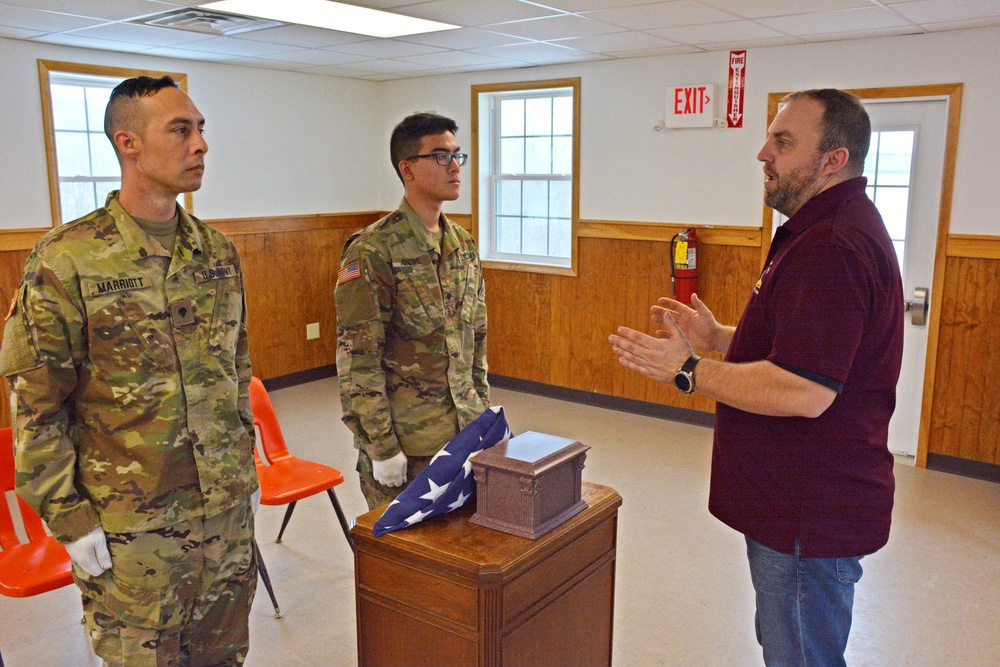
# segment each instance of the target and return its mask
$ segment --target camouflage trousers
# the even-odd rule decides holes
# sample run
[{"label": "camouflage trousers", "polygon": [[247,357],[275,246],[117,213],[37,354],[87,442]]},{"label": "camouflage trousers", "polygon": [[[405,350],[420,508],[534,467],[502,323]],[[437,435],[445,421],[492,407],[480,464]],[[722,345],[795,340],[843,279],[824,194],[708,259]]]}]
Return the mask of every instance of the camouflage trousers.
[{"label": "camouflage trousers", "polygon": [[382,485],[374,479],[371,458],[360,448],[357,469],[359,474],[361,490],[367,502],[369,510],[388,504],[398,496],[406,487],[429,463],[433,457],[429,456],[424,457],[408,456],[407,475],[407,483],[397,487],[390,487]]},{"label": "camouflage trousers", "polygon": [[74,577],[82,592],[85,618],[95,653],[103,659],[105,667],[198,667],[243,665],[249,645],[248,617],[257,584],[257,565],[253,555],[253,516],[248,502],[209,519],[198,518],[157,530],[140,533],[108,533],[108,542],[113,568],[94,578],[74,566]]}]

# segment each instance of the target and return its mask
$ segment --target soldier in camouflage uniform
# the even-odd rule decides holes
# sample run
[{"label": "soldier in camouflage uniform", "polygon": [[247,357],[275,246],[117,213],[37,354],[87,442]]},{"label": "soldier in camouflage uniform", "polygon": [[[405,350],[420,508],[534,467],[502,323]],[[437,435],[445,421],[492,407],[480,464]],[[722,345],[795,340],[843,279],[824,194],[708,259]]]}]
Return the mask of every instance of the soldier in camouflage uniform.
[{"label": "soldier in camouflage uniform", "polygon": [[248,392],[251,376],[240,260],[229,239],[185,212],[176,202],[177,194],[200,188],[204,166],[203,116],[172,80],[141,77],[123,82],[111,95],[105,125],[122,167],[122,190],[110,194],[105,207],[44,235],[31,254],[5,326],[0,365],[13,390],[17,490],[70,552],[94,649],[107,665],[242,665],[248,646],[248,615],[256,585],[251,498],[258,488],[253,457],[254,432]]},{"label": "soldier in camouflage uniform", "polygon": [[393,131],[390,146],[391,159],[406,192],[398,210],[347,239],[335,293],[338,322],[337,364],[344,421],[355,434],[361,488],[371,509],[392,501],[448,441],[489,407],[489,386],[487,380],[485,287],[476,245],[469,233],[442,215],[442,203],[459,197],[461,167],[467,159],[455,141],[456,123],[436,114],[418,114],[405,118]]}]

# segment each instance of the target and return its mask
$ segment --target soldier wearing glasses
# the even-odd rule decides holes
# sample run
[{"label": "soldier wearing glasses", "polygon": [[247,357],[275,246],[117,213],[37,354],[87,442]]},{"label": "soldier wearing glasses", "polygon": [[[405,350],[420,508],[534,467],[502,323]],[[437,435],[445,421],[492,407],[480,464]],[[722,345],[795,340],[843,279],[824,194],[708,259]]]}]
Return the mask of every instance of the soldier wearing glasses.
[{"label": "soldier wearing glasses", "polygon": [[394,128],[389,152],[395,169],[404,186],[404,198],[397,210],[347,239],[335,292],[338,323],[337,365],[344,421],[355,435],[361,488],[371,510],[392,501],[452,437],[489,407],[489,388],[487,380],[485,288],[477,248],[470,234],[442,214],[442,203],[459,198],[461,171],[467,160],[456,141],[457,124],[451,119],[424,112],[407,117]]}]

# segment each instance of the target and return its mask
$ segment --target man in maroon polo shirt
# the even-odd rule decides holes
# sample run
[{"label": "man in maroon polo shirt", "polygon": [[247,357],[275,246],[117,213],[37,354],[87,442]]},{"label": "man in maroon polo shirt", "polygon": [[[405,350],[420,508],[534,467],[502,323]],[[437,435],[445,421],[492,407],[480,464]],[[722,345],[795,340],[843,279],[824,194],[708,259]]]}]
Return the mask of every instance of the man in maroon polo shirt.
[{"label": "man in maroon polo shirt", "polygon": [[[903,294],[896,254],[877,209],[867,196],[863,169],[871,135],[870,121],[859,100],[841,91],[826,89],[792,93],[773,121],[758,159],[764,164],[766,204],[791,218],[777,230],[762,274],[736,327],[722,326],[695,295],[691,307],[664,297],[652,309],[652,320],[663,328],[654,337],[623,327],[610,340],[623,365],[688,393],[696,391],[717,401],[709,509],[714,516],[745,535],[757,606],[755,625],[766,665],[842,665],[851,623],[854,587],[861,575],[860,558],[881,548],[888,540],[894,489],[893,458],[887,447],[888,424],[893,411],[902,350]],[[726,360],[701,359],[695,351],[724,353]]]}]

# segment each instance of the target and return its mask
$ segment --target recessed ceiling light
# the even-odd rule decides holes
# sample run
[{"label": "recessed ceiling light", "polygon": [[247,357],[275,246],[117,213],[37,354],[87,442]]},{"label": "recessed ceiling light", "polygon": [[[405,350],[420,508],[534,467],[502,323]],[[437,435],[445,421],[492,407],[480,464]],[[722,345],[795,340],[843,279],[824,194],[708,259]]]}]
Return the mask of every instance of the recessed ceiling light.
[{"label": "recessed ceiling light", "polygon": [[201,8],[224,12],[371,36],[385,38],[459,28],[460,26],[400,15],[383,11],[326,0],[282,0],[278,2],[271,0],[221,0],[200,6]]}]

